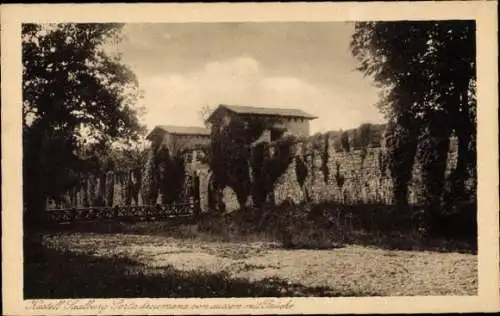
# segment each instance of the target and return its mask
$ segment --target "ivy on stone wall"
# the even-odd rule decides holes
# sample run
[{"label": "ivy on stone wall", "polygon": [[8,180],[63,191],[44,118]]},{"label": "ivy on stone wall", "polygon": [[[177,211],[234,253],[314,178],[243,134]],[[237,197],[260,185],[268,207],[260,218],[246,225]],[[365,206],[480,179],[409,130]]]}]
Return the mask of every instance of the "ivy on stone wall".
[{"label": "ivy on stone wall", "polygon": [[406,208],[408,201],[408,186],[410,179],[411,181],[418,140],[418,134],[417,127],[407,124],[402,124],[389,123],[385,134],[386,144],[389,160],[389,168],[391,172],[391,177],[393,181],[394,197],[395,202],[399,207]]},{"label": "ivy on stone wall", "polygon": [[131,169],[131,182],[132,180],[131,189],[132,203],[134,203],[137,205],[141,204],[140,203],[140,195],[142,182],[141,180],[143,176],[143,169],[139,167]]},{"label": "ivy on stone wall", "polygon": [[[267,198],[273,191],[277,181],[286,171],[292,162],[295,154],[291,147],[296,144],[297,140],[294,136],[287,136],[271,143],[265,142],[259,143],[254,145],[251,152],[252,182],[252,198],[255,206],[260,208]],[[301,158],[297,156],[296,173],[301,187],[304,183],[307,171],[307,167]]]},{"label": "ivy on stone wall", "polygon": [[265,202],[267,194],[266,179],[266,171],[264,167],[265,160],[269,154],[268,143],[260,143],[253,146],[252,151],[251,158],[252,180],[252,194],[254,205],[259,208]]},{"label": "ivy on stone wall", "polygon": [[[448,135],[449,131],[445,128],[425,128],[419,140],[418,150],[416,158],[421,165],[421,174],[423,182],[423,203],[427,206],[428,212],[429,217],[436,216],[441,211],[442,203],[442,199],[445,182],[445,172],[450,141]],[[445,126],[444,122],[440,122],[441,126]]]},{"label": "ivy on stone wall", "polygon": [[159,181],[159,191],[161,195],[161,204],[169,204],[180,198],[184,188],[185,170],[184,161],[182,157],[185,152],[181,151],[176,153],[170,153],[167,148],[163,147],[158,152],[156,156],[156,163],[158,171]]},{"label": "ivy on stone wall", "polygon": [[156,160],[155,156],[157,148],[152,147],[148,154],[148,158],[144,167],[143,175],[141,185],[141,194],[142,200],[144,204],[155,204],[156,202],[158,191],[158,181],[157,177],[158,175],[156,165]]},{"label": "ivy on stone wall", "polygon": [[131,179],[132,175],[132,170],[128,170],[124,172],[123,177],[123,185],[122,196],[124,202],[125,200],[125,205],[131,205],[132,195],[132,181]]},{"label": "ivy on stone wall", "polygon": [[296,168],[295,173],[296,171],[297,180],[300,186],[304,188],[305,180],[309,174],[308,169],[304,156],[298,156],[296,160],[296,164],[295,166]]},{"label": "ivy on stone wall", "polygon": [[108,206],[112,206],[113,202],[114,192],[114,175],[112,171],[111,170],[106,172],[105,177],[105,205]]},{"label": "ivy on stone wall", "polygon": [[384,151],[380,151],[377,157],[378,161],[379,170],[382,176],[385,176],[388,169],[388,160],[387,153],[384,149]]},{"label": "ivy on stone wall", "polygon": [[[258,118],[250,117],[242,119],[234,117],[228,126],[213,126],[212,131],[211,148],[209,157],[210,163],[210,167],[213,173],[213,191],[221,191],[226,187],[232,188],[236,195],[240,205],[244,206],[247,202],[252,190],[252,185],[250,176],[251,152],[251,144],[259,139],[264,130],[272,128],[275,122],[271,120],[264,121]],[[215,193],[211,195],[214,200],[218,200],[221,194]],[[221,205],[222,201],[216,201],[213,205]]]},{"label": "ivy on stone wall", "polygon": [[274,153],[269,159],[266,164],[266,172],[269,177],[269,183],[267,187],[272,188],[280,176],[283,175],[286,170],[291,163],[293,159],[292,150],[292,146],[296,141],[294,137],[290,136],[277,140],[273,145]]},{"label": "ivy on stone wall", "polygon": [[324,144],[322,156],[322,169],[324,177],[324,182],[328,184],[329,180],[329,176],[330,172],[328,163],[330,158],[330,138],[328,134],[324,134]]},{"label": "ivy on stone wall", "polygon": [[336,165],[336,170],[335,177],[337,185],[341,190],[345,182],[345,178],[343,174],[341,174],[340,169],[341,164],[337,160]]},{"label": "ivy on stone wall", "polygon": [[343,151],[348,152],[350,151],[350,146],[349,137],[347,133],[348,132],[342,132],[341,136],[340,137],[340,143],[343,150]]}]

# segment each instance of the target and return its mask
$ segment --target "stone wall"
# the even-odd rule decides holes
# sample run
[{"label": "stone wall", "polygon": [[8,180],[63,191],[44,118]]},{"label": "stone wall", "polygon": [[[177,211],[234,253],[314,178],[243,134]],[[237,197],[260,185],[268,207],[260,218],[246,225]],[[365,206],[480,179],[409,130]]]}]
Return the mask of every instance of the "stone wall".
[{"label": "stone wall", "polygon": [[[352,150],[348,152],[336,150],[333,140],[319,139],[315,137],[299,141],[292,146],[293,159],[286,170],[274,184],[271,194],[274,203],[279,204],[288,198],[296,203],[307,201],[315,202],[330,201],[345,204],[374,203],[393,204],[393,184],[388,167],[386,150],[382,147]],[[409,203],[414,204],[420,203],[422,199],[422,190],[421,167],[415,162],[412,179],[409,184]],[[448,156],[446,173],[449,174],[455,168],[457,160],[457,149],[456,142],[453,138]],[[305,167],[306,172],[305,179],[301,185],[297,172],[299,163]]]},{"label": "stone wall", "polygon": [[[328,133],[293,141],[290,152],[292,159],[282,174],[274,182],[270,193],[268,192],[267,200],[275,204],[279,204],[288,199],[298,203],[307,201],[314,202],[330,201],[345,204],[374,203],[393,204],[393,185],[388,166],[386,150],[381,147],[344,151],[336,145],[336,139]],[[141,196],[141,168],[136,170],[109,172],[103,175],[83,175],[79,184],[62,197],[57,203],[49,201],[48,208],[63,207],[77,207],[128,205],[142,205]],[[211,173],[202,149],[193,149],[183,153],[185,174],[192,177],[183,185],[190,186],[195,178],[197,189],[192,192],[200,201],[201,211],[209,211],[209,191]],[[412,179],[409,184],[409,203],[418,204],[421,200],[423,188],[420,165],[414,164]],[[229,188],[222,188],[222,198],[228,211],[235,210],[240,207],[233,190]],[[448,156],[446,172],[448,174],[457,166],[457,147],[456,140],[452,139]],[[268,158],[276,157],[276,142],[268,144]],[[253,197],[248,197],[249,205]]]},{"label": "stone wall", "polygon": [[[267,200],[275,204],[279,204],[288,199],[298,203],[307,201],[319,203],[328,201],[344,204],[367,204],[372,203],[393,204],[393,184],[388,167],[387,154],[385,148],[381,147],[344,151],[336,146],[334,136],[327,139],[323,134],[321,138],[316,136],[294,141],[290,153],[294,157],[283,173],[275,182],[271,191],[268,195]],[[202,211],[208,211],[209,185],[211,173],[208,165],[200,161],[201,151],[193,150],[188,159],[192,163],[187,163],[188,169],[197,174],[199,179],[200,201]],[[421,167],[416,163],[413,170],[413,176],[409,184],[409,203],[414,204],[421,202],[422,190]],[[222,197],[227,213],[240,208],[234,191],[227,187],[222,189]],[[457,151],[456,140],[452,139],[449,154],[448,152],[447,175],[455,168],[457,160]],[[277,141],[269,145],[269,159],[277,154],[275,148]],[[305,177],[301,183],[298,174],[300,166],[305,167]],[[252,196],[248,198],[251,205]]]},{"label": "stone wall", "polygon": [[287,129],[287,133],[291,135],[294,135],[298,137],[305,137],[309,136],[310,132],[310,122],[308,119],[302,118],[283,118],[282,121],[282,125]]},{"label": "stone wall", "polygon": [[165,133],[160,145],[165,147],[172,153],[180,150],[192,148],[198,146],[208,146],[210,143],[210,135],[181,135]]},{"label": "stone wall", "polygon": [[[142,171],[145,167],[137,167],[139,168],[128,170],[119,170],[111,171],[101,174],[81,174],[79,183],[57,199],[49,198],[46,205],[47,209],[64,208],[79,208],[108,206],[131,205],[143,205],[141,189],[143,190],[141,185],[143,180]],[[185,182],[183,186],[183,190],[182,199],[196,198],[203,204],[202,209],[206,210],[208,203],[208,193],[209,169],[207,164],[203,161],[204,155],[202,150],[198,149],[188,150],[183,154],[185,178]],[[159,187],[156,202],[158,205],[162,200],[161,191]],[[199,188],[193,188],[194,184]],[[200,195],[198,196],[191,196],[194,194]]]}]

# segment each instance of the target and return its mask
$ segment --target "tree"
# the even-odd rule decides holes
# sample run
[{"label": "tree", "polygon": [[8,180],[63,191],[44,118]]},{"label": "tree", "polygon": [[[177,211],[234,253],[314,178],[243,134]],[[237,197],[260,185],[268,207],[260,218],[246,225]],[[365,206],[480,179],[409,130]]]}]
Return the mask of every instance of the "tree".
[{"label": "tree", "polygon": [[[450,135],[455,134],[458,139],[458,164],[454,172],[454,183],[455,191],[459,196],[464,194],[464,185],[466,177],[475,172],[476,105],[475,94],[476,69],[475,56],[475,25],[473,21],[407,21],[403,22],[357,22],[351,44],[352,52],[359,64],[358,70],[371,77],[382,91],[380,101],[377,105],[391,123],[395,125],[392,143],[399,146],[391,151],[397,153],[404,149],[407,154],[415,155],[418,147],[422,155],[417,155],[422,165],[428,209],[431,213],[439,208],[438,203],[443,190],[443,181],[439,180],[444,172],[444,163],[435,163],[445,161]],[[411,170],[413,157],[407,157],[399,172],[406,174]],[[392,161],[397,160],[396,156],[392,156]]]},{"label": "tree", "polygon": [[90,143],[101,148],[107,148],[110,143],[122,140],[132,141],[137,140],[143,129],[139,122],[140,109],[134,106],[139,94],[137,81],[133,73],[120,62],[120,55],[114,56],[106,52],[105,45],[118,42],[120,38],[121,25],[100,23],[90,24],[81,24],[70,23],[52,25],[22,24],[23,101],[23,179],[24,197],[26,212],[24,222],[37,224],[48,196],[56,196],[72,185],[76,179],[67,175],[78,174],[83,168],[81,156],[81,149]]},{"label": "tree", "polygon": [[342,148],[345,152],[349,152],[350,150],[349,137],[347,133],[347,132],[343,131],[340,137],[340,140]]},{"label": "tree", "polygon": [[202,107],[199,112],[199,116],[202,121],[202,122],[207,128],[211,126],[210,125],[207,121],[208,118],[215,109],[215,107],[207,105],[206,105]]},{"label": "tree", "polygon": [[370,144],[372,141],[373,133],[372,129],[372,125],[368,123],[363,123],[365,124],[360,125],[359,130],[359,136],[358,134],[359,140],[359,144],[361,147],[366,149]]}]

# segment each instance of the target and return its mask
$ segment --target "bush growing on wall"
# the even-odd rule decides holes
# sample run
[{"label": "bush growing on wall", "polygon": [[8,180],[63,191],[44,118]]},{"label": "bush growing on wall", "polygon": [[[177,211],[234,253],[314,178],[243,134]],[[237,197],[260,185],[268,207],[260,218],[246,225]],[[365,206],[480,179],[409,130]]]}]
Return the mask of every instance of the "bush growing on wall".
[{"label": "bush growing on wall", "polygon": [[447,129],[446,123],[440,120],[438,121],[430,120],[430,124],[424,130],[419,141],[417,158],[422,167],[423,191],[423,201],[427,208],[427,214],[429,219],[436,216],[441,211],[443,190],[445,183],[445,172],[447,161],[447,155],[450,143],[449,136],[449,129]]},{"label": "bush growing on wall", "polygon": [[252,177],[253,181],[252,186],[252,195],[253,201],[256,207],[260,207],[264,202],[266,198],[267,194],[266,185],[266,172],[264,164],[267,157],[269,153],[268,144],[266,143],[260,143],[255,145],[252,149],[251,163],[252,171]]},{"label": "bush growing on wall", "polygon": [[113,203],[114,189],[114,174],[111,170],[106,172],[105,179],[105,205],[110,207]]},{"label": "bush growing on wall", "polygon": [[335,176],[336,182],[339,188],[342,188],[345,182],[345,178],[343,174],[341,174],[340,170],[340,166],[341,166],[339,162],[336,162],[336,171]]},{"label": "bush growing on wall", "polygon": [[[277,180],[283,175],[293,160],[292,147],[296,140],[294,137],[290,136],[278,140],[272,143],[265,142],[257,144],[253,147],[251,160],[252,162],[252,195],[253,201],[256,207],[261,207],[270,193],[272,192]],[[307,167],[302,159],[297,159],[296,172],[299,184],[303,186],[307,173]]]},{"label": "bush growing on wall", "polygon": [[156,202],[158,191],[158,184],[156,162],[155,156],[157,148],[152,147],[149,153],[148,158],[144,167],[143,175],[142,179],[141,188],[141,194],[142,200],[144,204],[155,204]]},{"label": "bush growing on wall", "polygon": [[300,186],[303,187],[305,183],[305,179],[307,178],[308,172],[308,168],[305,161],[303,156],[299,156],[296,160],[296,168],[295,173],[296,171],[297,180]]},{"label": "bush growing on wall", "polygon": [[358,145],[361,150],[361,157],[363,161],[366,156],[367,150],[367,148],[370,146],[372,138],[372,128],[371,124],[367,123],[361,125],[358,129],[359,130],[358,135],[359,139],[358,140]]},{"label": "bush growing on wall", "polygon": [[349,152],[350,150],[349,136],[348,136],[347,132],[343,132],[340,137],[340,141],[342,148],[345,152]]},{"label": "bush growing on wall", "polygon": [[389,159],[388,163],[393,182],[395,203],[400,207],[406,208],[408,203],[408,184],[412,176],[413,167],[418,141],[416,128],[410,125],[389,123],[385,134],[387,150]]},{"label": "bush growing on wall", "polygon": [[277,140],[273,145],[274,149],[274,156],[270,157],[266,165],[266,172],[269,176],[268,188],[272,188],[280,176],[283,175],[286,170],[291,163],[293,159],[292,152],[292,146],[295,142],[295,138],[291,136]]},{"label": "bush growing on wall", "polygon": [[368,123],[364,123],[366,124],[362,124],[359,128],[359,132],[360,144],[362,147],[368,147],[371,142],[372,132],[372,125]]},{"label": "bush growing on wall", "polygon": [[328,134],[324,134],[324,144],[322,156],[322,169],[325,183],[329,183],[329,174],[330,174],[328,162],[330,157],[329,149],[330,143],[330,139]]},{"label": "bush growing on wall", "polygon": [[159,181],[158,186],[162,204],[168,204],[179,199],[183,189],[185,176],[184,164],[181,151],[174,153],[170,153],[166,147],[161,147],[156,154],[156,163]]},{"label": "bush growing on wall", "polygon": [[[214,192],[211,197],[218,200],[221,195],[219,191],[221,191],[226,187],[232,188],[236,194],[240,205],[244,205],[247,202],[251,189],[249,168],[250,148],[250,144],[257,139],[265,129],[263,123],[258,120],[250,120],[246,121],[235,119],[227,126],[213,126],[212,131],[210,162],[210,167],[213,173],[212,184]],[[214,205],[222,205],[222,201],[217,201]]]}]

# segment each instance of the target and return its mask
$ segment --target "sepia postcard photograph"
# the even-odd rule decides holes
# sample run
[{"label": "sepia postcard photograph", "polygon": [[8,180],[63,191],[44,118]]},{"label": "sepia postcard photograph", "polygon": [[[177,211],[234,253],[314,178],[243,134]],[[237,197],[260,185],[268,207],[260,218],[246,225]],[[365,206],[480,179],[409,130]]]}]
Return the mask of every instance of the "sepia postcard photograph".
[{"label": "sepia postcard photograph", "polygon": [[496,12],[489,1],[412,3],[277,4],[77,5],[2,6],[2,230],[4,314],[204,314],[219,313],[446,312],[499,310],[498,128]]}]

